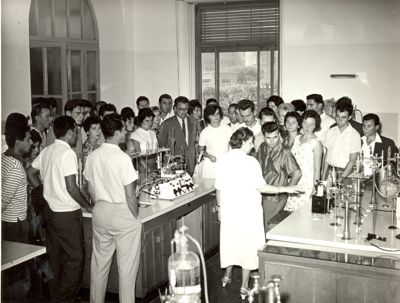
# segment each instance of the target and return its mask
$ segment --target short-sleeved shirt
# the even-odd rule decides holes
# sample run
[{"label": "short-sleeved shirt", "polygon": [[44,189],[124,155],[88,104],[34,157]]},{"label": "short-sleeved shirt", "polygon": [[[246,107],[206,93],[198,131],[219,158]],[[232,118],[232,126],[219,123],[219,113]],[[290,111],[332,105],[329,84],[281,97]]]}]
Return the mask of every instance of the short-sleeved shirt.
[{"label": "short-sleeved shirt", "polygon": [[134,168],[130,157],[120,149],[118,145],[106,143],[103,143],[101,146],[89,154],[83,174],[86,180],[90,183],[94,190],[95,197],[94,198],[95,202],[99,201],[103,201],[111,203],[127,203],[126,199],[124,186],[129,184],[137,180],[138,176]]},{"label": "short-sleeved shirt", "polygon": [[147,143],[151,151],[152,150],[155,149],[156,145],[158,144],[156,135],[154,131],[152,130],[144,130],[144,129],[140,127],[132,133],[130,137],[132,139],[139,142],[140,146],[141,152],[146,152],[147,150],[146,151]]},{"label": "short-sleeved shirt", "polygon": [[39,170],[43,183],[43,191],[44,197],[52,211],[57,212],[63,212],[74,211],[80,209],[80,205],[71,197],[67,190],[65,178],[66,176],[77,175],[78,171],[78,167],[77,156],[68,143],[57,138],[54,143],[43,150],[32,163],[32,167]]},{"label": "short-sleeved shirt", "polygon": [[326,134],[332,125],[335,124],[335,120],[331,117],[328,115],[324,113],[323,112],[320,116],[321,120],[321,128],[319,131],[315,132],[315,134],[320,140],[322,142],[325,140],[326,136]]},{"label": "short-sleeved shirt", "polygon": [[14,157],[2,154],[1,161],[2,159],[1,170],[1,188],[2,210],[1,217],[3,222],[15,222],[25,220],[27,217],[27,178],[23,163]]},{"label": "short-sleeved shirt", "polygon": [[333,127],[327,132],[325,140],[324,145],[327,149],[327,162],[329,165],[341,168],[345,168],[349,160],[350,154],[360,152],[361,148],[361,139],[359,133],[349,124],[341,133],[338,126]]},{"label": "short-sleeved shirt", "polygon": [[232,131],[233,134],[236,130],[237,130],[242,127],[247,127],[252,131],[254,136],[256,136],[261,133],[261,126],[258,119],[255,119],[255,123],[252,127],[248,127],[244,122],[237,124],[235,126]]}]

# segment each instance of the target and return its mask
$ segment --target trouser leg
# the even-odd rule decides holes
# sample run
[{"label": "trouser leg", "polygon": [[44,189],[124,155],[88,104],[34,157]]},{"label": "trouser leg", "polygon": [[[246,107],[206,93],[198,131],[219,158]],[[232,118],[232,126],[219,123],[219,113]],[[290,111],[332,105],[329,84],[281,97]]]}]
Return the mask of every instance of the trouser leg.
[{"label": "trouser leg", "polygon": [[[96,222],[96,220],[93,220],[93,247],[91,261],[91,270],[90,293],[90,303],[100,303],[104,302],[109,273],[111,267],[113,255],[115,250],[115,244],[113,239],[111,235],[101,226],[101,222]],[[98,206],[96,204],[95,208]]]},{"label": "trouser leg", "polygon": [[47,243],[50,265],[53,275],[53,279],[49,281],[50,292],[53,301],[74,301],[80,288],[83,266],[83,235],[82,214],[80,210],[71,212],[64,212],[56,213],[47,208],[46,213],[46,217],[48,224],[48,235]]},{"label": "trouser leg", "polygon": [[119,279],[119,285],[120,303],[135,303],[135,287],[139,266],[141,246],[141,231],[142,227],[141,223],[137,221],[134,225],[130,227],[117,236],[116,240],[117,248],[117,256]]}]

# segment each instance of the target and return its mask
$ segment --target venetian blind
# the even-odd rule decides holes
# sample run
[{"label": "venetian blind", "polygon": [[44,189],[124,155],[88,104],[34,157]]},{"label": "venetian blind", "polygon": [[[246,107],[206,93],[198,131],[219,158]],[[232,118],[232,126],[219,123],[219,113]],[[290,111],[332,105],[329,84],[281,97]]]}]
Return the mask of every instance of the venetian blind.
[{"label": "venetian blind", "polygon": [[279,0],[265,0],[261,2],[237,3],[206,5],[198,5],[197,10],[197,19],[199,31],[197,33],[197,46],[228,45],[240,45],[259,44],[261,43],[279,47]]}]

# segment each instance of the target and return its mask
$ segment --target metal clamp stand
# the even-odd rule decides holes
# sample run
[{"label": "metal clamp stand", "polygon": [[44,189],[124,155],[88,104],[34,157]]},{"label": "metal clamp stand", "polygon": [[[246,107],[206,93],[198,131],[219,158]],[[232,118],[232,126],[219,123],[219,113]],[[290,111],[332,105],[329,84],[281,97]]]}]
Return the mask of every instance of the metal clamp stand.
[{"label": "metal clamp stand", "polygon": [[396,210],[397,212],[396,205],[397,197],[394,197],[392,200],[392,224],[387,228],[390,229],[397,229],[396,222]]}]

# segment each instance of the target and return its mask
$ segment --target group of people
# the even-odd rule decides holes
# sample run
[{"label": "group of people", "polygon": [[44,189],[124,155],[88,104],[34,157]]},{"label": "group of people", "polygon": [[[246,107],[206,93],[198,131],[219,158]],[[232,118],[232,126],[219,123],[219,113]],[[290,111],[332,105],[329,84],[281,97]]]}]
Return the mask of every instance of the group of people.
[{"label": "group of people", "polygon": [[30,243],[40,240],[45,242],[51,271],[50,294],[54,301],[74,301],[81,284],[84,254],[82,208],[92,213],[93,243],[90,292],[92,302],[103,302],[113,253],[117,251],[121,302],[135,302],[135,281],[139,268],[141,229],[136,191],[141,172],[149,167],[133,167],[132,155],[159,147],[170,147],[173,153],[184,157],[188,173],[203,178],[214,178],[220,212],[221,228],[220,247],[221,267],[226,268],[222,283],[225,287],[231,280],[233,264],[243,267],[241,295],[247,296],[250,271],[258,268],[257,249],[263,245],[272,219],[283,210],[292,211],[310,204],[316,180],[326,179],[332,167],[338,174],[338,182],[343,181],[351,172],[358,154],[362,151],[366,162],[375,154],[391,146],[392,153],[398,152],[394,142],[378,133],[380,125],[379,117],[374,114],[364,115],[362,125],[351,119],[353,108],[350,98],[344,97],[336,101],[335,118],[325,113],[323,98],[318,94],[308,95],[306,104],[301,99],[286,103],[278,96],[271,96],[267,101],[267,106],[257,112],[254,101],[244,99],[228,106],[226,117],[216,98],[207,100],[204,110],[200,101],[180,96],[173,100],[169,94],[159,96],[158,105],[151,107],[148,97],[141,96],[136,100],[137,116],[131,107],[124,107],[118,115],[115,105],[102,101],[95,104],[87,100],[69,100],[64,107],[64,115],[57,115],[58,103],[52,98],[33,100],[30,126],[28,119],[20,113],[12,113],[7,117],[4,132],[7,149],[2,155],[2,239]]}]

